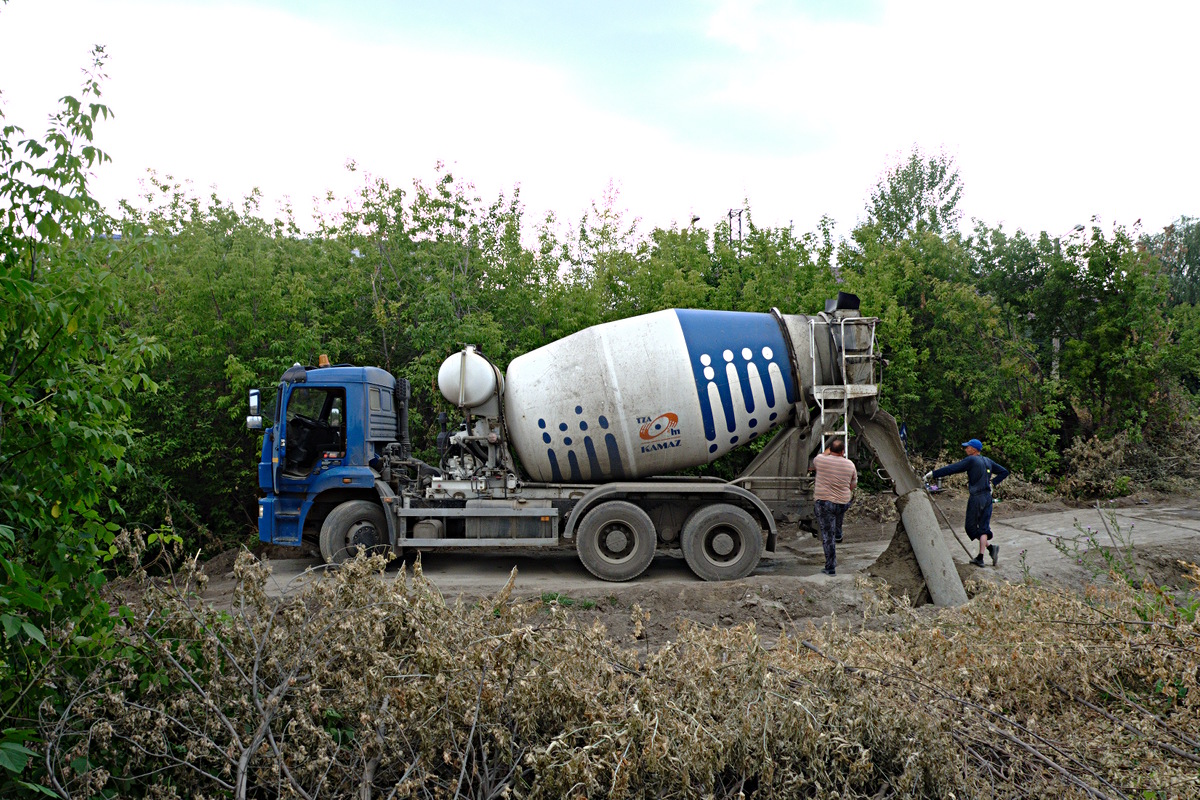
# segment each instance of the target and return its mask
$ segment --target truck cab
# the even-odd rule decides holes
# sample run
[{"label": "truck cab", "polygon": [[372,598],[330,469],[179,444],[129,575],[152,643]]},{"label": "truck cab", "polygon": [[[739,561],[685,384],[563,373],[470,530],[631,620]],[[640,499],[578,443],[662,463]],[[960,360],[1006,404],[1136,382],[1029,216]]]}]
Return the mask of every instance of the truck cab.
[{"label": "truck cab", "polygon": [[285,373],[278,387],[273,424],[264,431],[262,454],[258,469],[258,483],[264,495],[259,501],[258,524],[260,541],[299,546],[304,527],[321,523],[336,506],[353,498],[379,502],[375,484],[378,474],[370,465],[379,463],[385,446],[397,438],[396,379],[383,369],[345,365],[305,367],[296,364]]}]

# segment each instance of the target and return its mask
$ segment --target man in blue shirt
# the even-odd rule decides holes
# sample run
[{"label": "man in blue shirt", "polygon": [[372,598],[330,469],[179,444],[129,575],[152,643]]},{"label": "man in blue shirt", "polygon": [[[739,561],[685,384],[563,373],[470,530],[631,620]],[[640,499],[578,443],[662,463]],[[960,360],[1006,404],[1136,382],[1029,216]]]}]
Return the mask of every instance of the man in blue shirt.
[{"label": "man in blue shirt", "polygon": [[925,482],[945,476],[964,472],[968,474],[970,496],[967,505],[965,526],[969,538],[979,541],[979,554],[970,562],[979,567],[984,566],[983,555],[985,551],[990,555],[993,567],[997,565],[999,546],[988,542],[991,537],[990,522],[993,503],[991,489],[1010,475],[1009,470],[981,454],[983,444],[977,439],[971,439],[961,445],[965,448],[966,456],[958,462],[929,472],[924,476]]}]

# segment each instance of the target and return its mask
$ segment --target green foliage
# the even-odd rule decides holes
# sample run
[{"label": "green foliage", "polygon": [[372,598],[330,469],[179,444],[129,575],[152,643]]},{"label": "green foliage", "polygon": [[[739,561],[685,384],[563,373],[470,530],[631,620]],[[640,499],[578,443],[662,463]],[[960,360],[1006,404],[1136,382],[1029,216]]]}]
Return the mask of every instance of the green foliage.
[{"label": "green foliage", "polygon": [[[961,181],[951,158],[915,153],[889,171],[872,193],[867,219],[837,248],[828,218],[809,234],[758,225],[745,207],[740,238],[723,219],[714,229],[669,227],[642,233],[611,188],[576,224],[562,227],[553,215],[531,226],[517,193],[487,201],[444,169],[403,189],[371,175],[339,213],[319,218],[314,234],[302,234],[288,208],[273,219],[263,214],[257,192],[238,205],[212,196],[202,201],[171,180],[154,178],[140,208],[126,206],[124,234],[150,252],[149,278],[124,274],[135,330],[154,331],[172,354],[150,374],[162,390],[134,407],[135,424],[144,431],[127,456],[138,474],[122,476],[120,497],[134,520],[155,520],[169,509],[190,542],[217,548],[254,530],[258,442],[240,427],[246,388],[272,386],[286,367],[328,353],[333,361],[379,365],[410,381],[414,390],[411,424],[416,453],[432,459],[438,412],[449,411],[433,384],[440,361],[465,343],[475,344],[502,367],[516,356],[590,325],[672,307],[811,313],[840,289],[859,293],[865,313],[879,316],[879,344],[886,362],[881,403],[908,425],[911,443],[930,456],[969,435],[982,436],[996,459],[1035,480],[1048,481],[1063,473],[1062,451],[1072,439],[1129,430],[1152,437],[1190,415],[1200,386],[1200,314],[1191,303],[1164,304],[1159,264],[1121,229],[1056,239],[978,225],[966,238],[957,229]],[[753,448],[743,448],[699,472],[732,478],[753,455]]]},{"label": "green foliage", "polygon": [[367,282],[354,279],[361,266],[344,243],[329,237],[303,238],[290,216],[268,222],[260,216],[257,195],[251,195],[240,208],[212,197],[206,203],[187,195],[182,186],[151,175],[146,212],[126,205],[125,235],[146,242],[149,255],[146,275],[126,274],[123,291],[129,302],[134,329],[154,332],[171,352],[151,373],[160,391],[137,402],[134,414],[142,431],[127,456],[137,470],[121,481],[121,495],[131,517],[150,526],[167,511],[202,544],[217,545],[205,534],[253,524],[252,510],[257,490],[256,475],[245,467],[257,459],[256,443],[243,429],[246,389],[274,383],[283,369],[295,361],[312,364],[323,351],[338,361],[365,361],[368,354],[362,342],[371,338],[372,304]]},{"label": "green foliage", "polygon": [[565,594],[547,591],[541,594],[541,601],[543,605],[548,607],[554,605],[569,607],[575,606],[579,609],[588,610],[596,607],[596,602],[589,599],[577,599]]},{"label": "green foliage", "polygon": [[1168,302],[1173,305],[1184,304],[1194,306],[1200,303],[1200,218],[1181,216],[1176,222],[1166,227],[1161,233],[1142,237],[1139,243],[1157,258],[1161,272],[1168,282]]},{"label": "green foliage", "polygon": [[881,240],[888,242],[897,242],[913,234],[930,233],[940,236],[952,233],[956,228],[961,215],[958,207],[962,194],[961,178],[953,159],[944,153],[928,156],[915,148],[905,160],[887,170],[884,176],[871,192],[867,208],[869,225],[877,229]]},{"label": "green foliage", "polygon": [[110,491],[130,470],[123,456],[132,439],[130,398],[155,387],[146,370],[162,351],[151,337],[129,327],[118,274],[139,272],[138,244],[109,237],[111,226],[87,188],[92,169],[108,160],[92,143],[93,125],[110,114],[99,101],[104,53],[97,47],[79,99],[67,96],[43,138],[37,140],[11,124],[0,129],[0,412],[0,625],[0,714],[4,721],[0,752],[0,794],[37,790],[23,776],[42,762],[29,761],[33,727],[42,701],[57,702],[62,672],[87,668],[113,648],[113,617],[97,592],[105,579],[99,568],[100,548],[108,546],[122,509]]}]

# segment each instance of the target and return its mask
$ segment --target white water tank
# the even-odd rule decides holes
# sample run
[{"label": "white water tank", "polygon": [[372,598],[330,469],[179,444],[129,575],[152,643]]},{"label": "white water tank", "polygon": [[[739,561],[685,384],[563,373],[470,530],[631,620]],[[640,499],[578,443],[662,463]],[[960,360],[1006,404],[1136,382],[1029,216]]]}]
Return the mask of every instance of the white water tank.
[{"label": "white water tank", "polygon": [[463,350],[448,357],[439,368],[437,379],[439,389],[447,401],[459,408],[477,408],[495,396],[500,386],[496,368],[485,358],[477,353],[474,347],[469,345]]}]

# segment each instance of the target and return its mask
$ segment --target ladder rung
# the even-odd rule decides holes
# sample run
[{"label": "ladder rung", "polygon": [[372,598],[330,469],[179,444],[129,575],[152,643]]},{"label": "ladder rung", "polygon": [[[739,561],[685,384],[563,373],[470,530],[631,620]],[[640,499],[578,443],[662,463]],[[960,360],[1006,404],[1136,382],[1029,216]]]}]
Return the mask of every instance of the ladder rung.
[{"label": "ladder rung", "polygon": [[837,384],[835,385],[819,385],[811,388],[814,397],[818,402],[832,400],[841,401],[848,398],[856,398],[872,396],[878,394],[878,387],[873,384]]}]

